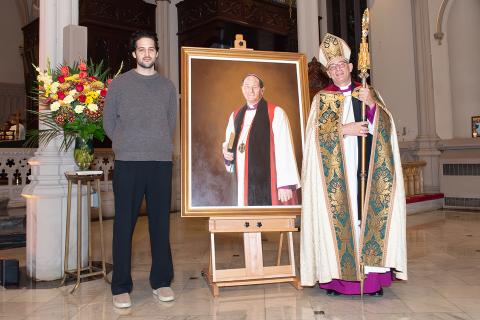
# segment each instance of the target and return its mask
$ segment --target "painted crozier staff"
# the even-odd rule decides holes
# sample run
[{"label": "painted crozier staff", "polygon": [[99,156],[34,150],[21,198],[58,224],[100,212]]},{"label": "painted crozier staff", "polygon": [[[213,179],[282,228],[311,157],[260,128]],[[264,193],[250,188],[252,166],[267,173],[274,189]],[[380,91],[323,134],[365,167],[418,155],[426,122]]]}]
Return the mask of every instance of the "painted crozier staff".
[{"label": "painted crozier staff", "polygon": [[[360,294],[361,289],[360,280],[365,277],[364,294],[383,295],[382,287],[391,285],[393,276],[403,280],[407,280],[406,233],[405,216],[406,208],[402,171],[395,126],[391,115],[377,93],[372,88],[362,88],[360,84],[352,82],[351,76],[350,49],[343,40],[327,33],[320,47],[320,61],[327,69],[327,73],[334,83],[315,95],[308,120],[302,174],[301,282],[303,286],[311,286],[319,281],[321,289],[326,289],[328,294]],[[364,216],[360,218],[360,138],[366,136],[367,184]],[[361,122],[361,103],[366,103],[368,121]]]},{"label": "painted crozier staff", "polygon": [[231,113],[226,130],[225,142],[222,144],[226,170],[231,173],[236,172],[237,176],[237,182],[238,206],[256,206],[289,205],[298,203],[297,190],[300,186],[298,173],[288,117],[282,108],[272,103],[266,101],[263,97],[265,89],[264,84],[260,77],[254,74],[249,74],[243,79],[241,89],[246,101],[242,107]]}]

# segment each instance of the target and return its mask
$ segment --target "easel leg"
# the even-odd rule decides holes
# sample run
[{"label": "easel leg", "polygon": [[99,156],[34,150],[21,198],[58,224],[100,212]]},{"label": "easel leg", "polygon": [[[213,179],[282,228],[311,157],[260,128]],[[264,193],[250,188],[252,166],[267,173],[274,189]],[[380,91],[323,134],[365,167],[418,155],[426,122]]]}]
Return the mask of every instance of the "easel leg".
[{"label": "easel leg", "polygon": [[283,239],[284,233],[282,232],[280,232],[279,244],[277,254],[277,266],[280,266],[282,252],[283,246]]},{"label": "easel leg", "polygon": [[214,297],[218,297],[219,295],[219,288],[215,283],[211,283],[211,285],[212,293]]},{"label": "easel leg", "polygon": [[[292,232],[288,232],[288,241],[289,255],[289,259],[291,267],[291,270],[292,274],[296,274],[296,268],[294,252],[293,241],[293,236]],[[290,283],[298,290],[299,290],[303,289],[300,283],[298,276],[296,276],[294,280]]]},{"label": "easel leg", "polygon": [[290,283],[294,288],[298,290],[302,290],[303,288],[297,276],[294,281],[293,279],[292,283],[291,281]]},{"label": "easel leg", "polygon": [[210,245],[209,264],[208,271],[206,274],[204,273],[206,280],[212,291],[212,295],[215,297],[219,296],[219,287],[215,284],[216,276],[216,269],[215,248],[215,242],[214,233],[210,233]]}]

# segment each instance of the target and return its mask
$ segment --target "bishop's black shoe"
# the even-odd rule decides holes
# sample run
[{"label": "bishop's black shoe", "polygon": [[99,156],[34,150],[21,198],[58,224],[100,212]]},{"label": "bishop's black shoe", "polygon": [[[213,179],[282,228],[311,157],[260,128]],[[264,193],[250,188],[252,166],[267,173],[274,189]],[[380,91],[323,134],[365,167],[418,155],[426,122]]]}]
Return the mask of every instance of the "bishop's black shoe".
[{"label": "bishop's black shoe", "polygon": [[383,290],[381,287],[381,289],[377,291],[372,293],[368,293],[367,295],[375,297],[382,297],[383,295]]},{"label": "bishop's black shoe", "polygon": [[327,289],[326,292],[327,295],[332,296],[338,296],[342,294],[332,289]]}]

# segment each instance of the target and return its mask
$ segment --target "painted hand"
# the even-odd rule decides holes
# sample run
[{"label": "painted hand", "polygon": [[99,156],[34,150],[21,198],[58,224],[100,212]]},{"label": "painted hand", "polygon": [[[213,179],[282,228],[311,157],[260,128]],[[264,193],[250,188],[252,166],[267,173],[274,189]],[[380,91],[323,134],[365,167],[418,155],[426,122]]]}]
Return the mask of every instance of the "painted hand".
[{"label": "painted hand", "polygon": [[293,198],[293,193],[291,189],[278,189],[278,199],[282,202],[286,202]]},{"label": "painted hand", "polygon": [[225,160],[229,161],[233,161],[234,157],[232,152],[229,152],[227,148],[227,144],[225,144],[227,143],[223,144],[223,148],[222,149],[223,155],[225,159]]}]

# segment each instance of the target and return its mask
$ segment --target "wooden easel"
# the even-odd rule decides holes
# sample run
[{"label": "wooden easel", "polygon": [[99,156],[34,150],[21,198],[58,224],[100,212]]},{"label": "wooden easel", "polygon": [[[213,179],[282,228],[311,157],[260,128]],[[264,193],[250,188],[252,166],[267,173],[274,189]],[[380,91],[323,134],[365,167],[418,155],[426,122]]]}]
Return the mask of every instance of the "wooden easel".
[{"label": "wooden easel", "polygon": [[[295,215],[286,215],[284,216],[234,216],[212,217],[209,220],[210,244],[210,258],[208,271],[203,273],[215,297],[219,295],[219,288],[222,287],[246,285],[289,282],[297,289],[301,289],[300,281],[296,275],[296,271],[292,232],[299,230],[295,227]],[[215,233],[243,233],[244,246],[245,268],[223,269],[219,270],[216,268],[215,237]],[[262,232],[280,232],[280,238],[277,256],[276,265],[265,267],[263,261]],[[285,265],[280,265],[284,233],[285,231],[288,235],[287,241],[289,257],[289,264]],[[243,39],[243,35],[236,35],[235,45],[235,49],[240,50],[252,50],[246,48],[246,43]]]},{"label": "wooden easel", "polygon": [[[295,227],[295,215],[289,216],[235,216],[213,217],[209,218],[210,246],[210,260],[208,272],[204,272],[207,281],[212,290],[213,296],[218,296],[220,287],[286,282],[291,283],[297,290],[302,288],[296,275],[296,271],[292,232],[299,230]],[[215,233],[243,233],[244,247],[245,267],[234,269],[223,269],[219,270],[216,268],[215,237]],[[277,264],[274,266],[269,266],[265,267],[263,261],[263,253],[261,236],[263,232],[281,232],[279,246],[277,253]],[[284,231],[288,236],[287,241],[289,257],[289,264],[280,266],[283,238]]]}]

